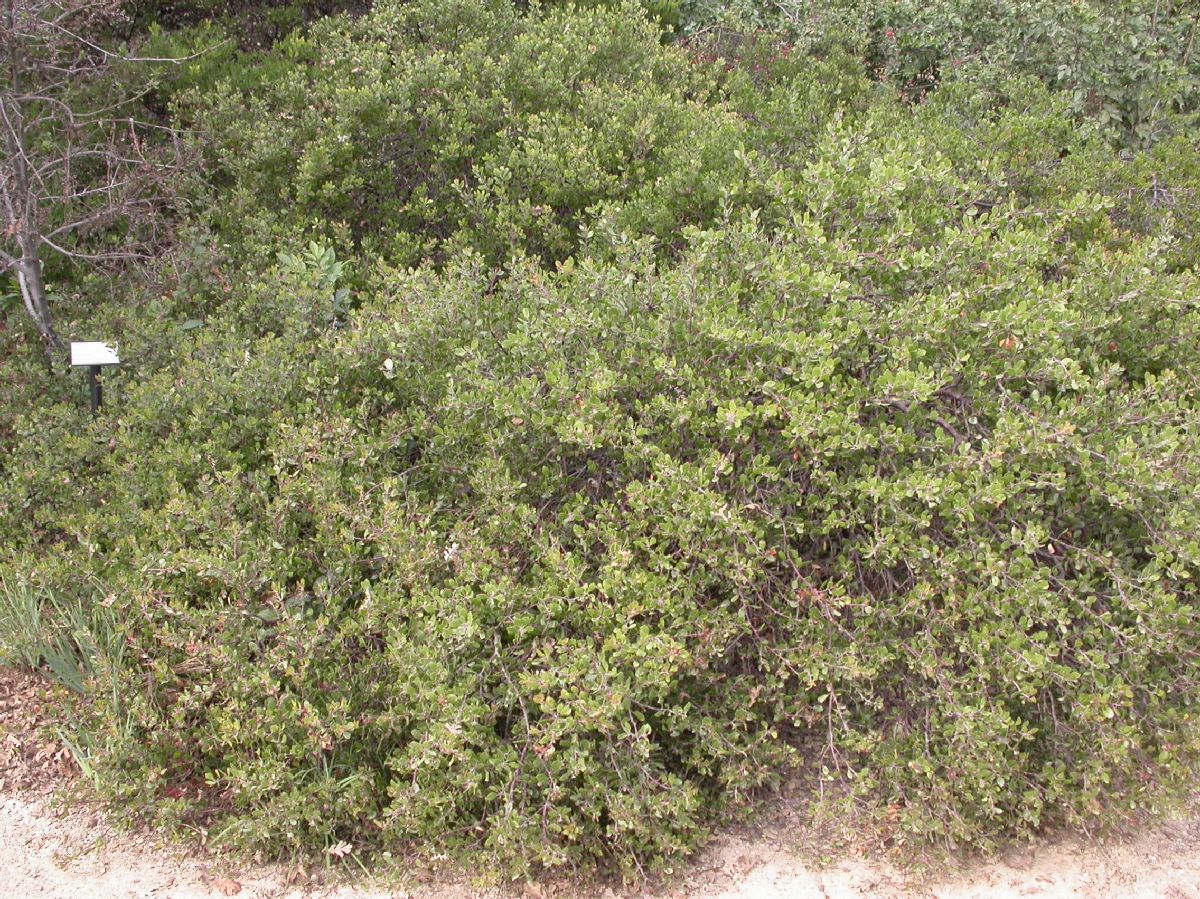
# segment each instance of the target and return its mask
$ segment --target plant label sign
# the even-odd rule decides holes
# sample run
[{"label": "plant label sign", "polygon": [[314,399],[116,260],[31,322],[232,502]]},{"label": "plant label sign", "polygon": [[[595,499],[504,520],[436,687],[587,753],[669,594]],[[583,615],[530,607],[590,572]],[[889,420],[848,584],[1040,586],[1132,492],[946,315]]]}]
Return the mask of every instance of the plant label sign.
[{"label": "plant label sign", "polygon": [[72,366],[101,366],[118,364],[120,361],[116,350],[102,342],[72,342],[70,345]]}]

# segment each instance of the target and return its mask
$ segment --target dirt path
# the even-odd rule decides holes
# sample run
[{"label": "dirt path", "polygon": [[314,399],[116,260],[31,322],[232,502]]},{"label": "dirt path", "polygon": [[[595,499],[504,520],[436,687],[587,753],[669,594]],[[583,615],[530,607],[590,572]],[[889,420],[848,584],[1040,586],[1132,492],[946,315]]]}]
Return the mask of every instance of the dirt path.
[{"label": "dirt path", "polygon": [[[965,870],[938,884],[911,881],[884,864],[847,860],[821,870],[809,868],[772,840],[722,839],[703,854],[682,881],[658,894],[683,899],[832,899],[925,896],[941,899],[1064,899],[1071,896],[1086,899],[1200,899],[1200,818],[1162,827],[1133,841],[1100,847],[1061,843]],[[46,800],[12,795],[0,797],[0,896],[57,899],[206,899],[234,895],[250,899],[378,899],[403,897],[437,899],[505,899],[551,899],[552,888],[526,885],[518,889],[477,888],[465,882],[422,883],[423,876],[399,877],[400,885],[289,884],[291,872],[278,868],[230,870],[216,860],[159,847],[136,836],[115,833],[95,814],[84,810],[56,811]],[[613,890],[601,887],[593,895],[614,899]]]},{"label": "dirt path", "polygon": [[667,899],[896,899],[915,896],[937,899],[1200,899],[1200,813],[1186,817],[1123,842],[1100,845],[1068,841],[1036,847],[987,863],[972,863],[937,882],[903,875],[883,861],[847,858],[824,869],[807,864],[790,851],[800,837],[782,830],[755,837],[726,836],[713,842],[675,882],[654,892],[616,891],[610,886],[575,886],[565,892],[546,885],[519,884],[509,888],[482,887],[426,870],[393,870],[384,883],[349,882],[334,870],[303,871],[278,867],[231,868],[228,862],[194,847],[187,854],[140,835],[115,830],[99,813],[86,808],[60,809],[50,801],[50,786],[71,775],[70,759],[60,747],[34,735],[45,732],[35,679],[0,671],[0,899],[212,899],[233,895],[248,899],[439,899],[615,899],[619,896],[655,895]]},{"label": "dirt path", "polygon": [[744,845],[748,863],[730,872],[730,883],[717,889],[703,889],[692,895],[706,899],[836,899],[923,897],[934,899],[1066,899],[1073,896],[1088,899],[1200,899],[1200,818],[1167,826],[1120,845],[1094,846],[1066,843],[1015,854],[1006,859],[971,866],[944,880],[924,883],[907,878],[885,864],[846,860],[816,872],[807,868],[786,851],[756,844]]}]

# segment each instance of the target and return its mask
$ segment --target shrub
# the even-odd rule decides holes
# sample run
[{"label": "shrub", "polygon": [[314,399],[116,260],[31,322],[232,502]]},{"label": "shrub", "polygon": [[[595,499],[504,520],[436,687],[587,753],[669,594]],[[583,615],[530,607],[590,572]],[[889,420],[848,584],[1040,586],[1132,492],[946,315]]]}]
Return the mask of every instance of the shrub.
[{"label": "shrub", "polygon": [[[164,296],[140,309],[113,403],[96,421],[66,400],[17,410],[3,433],[0,528],[3,562],[35,595],[77,597],[80,571],[103,583],[123,653],[90,674],[82,744],[105,788],[137,809],[276,856],[350,843],[358,853],[432,848],[493,860],[508,869],[666,866],[801,767],[849,785],[889,835],[980,847],[1045,828],[1144,813],[1160,790],[1196,771],[1197,357],[1195,155],[1183,134],[1132,157],[1071,120],[1070,98],[1031,78],[946,84],[917,105],[868,84],[843,53],[828,48],[810,65],[756,41],[663,50],[654,28],[611,12],[535,15],[466,1],[449,6],[387,4],[311,45],[294,36],[295,70],[245,115],[232,82],[196,113],[221,140],[229,203],[209,213],[219,237],[198,233],[188,285],[214,256],[243,273],[214,269],[220,301]],[[305,68],[314,53],[334,63],[327,90]]]},{"label": "shrub", "polygon": [[470,248],[501,265],[516,253],[553,261],[572,255],[591,216],[618,206],[621,226],[672,244],[680,226],[714,221],[724,202],[755,193],[746,163],[739,158],[745,126],[736,116],[708,102],[714,86],[677,50],[660,45],[658,31],[633,7],[552,10],[537,17],[521,17],[508,3],[381,3],[354,24],[332,22],[286,41],[276,52],[296,64],[265,91],[253,74],[227,80],[214,93],[195,95],[187,112],[212,139],[215,175],[234,184],[212,216],[217,227],[244,250],[277,244],[317,222],[346,224],[361,251],[404,265]]},{"label": "shrub", "polygon": [[[98,764],[120,791],[150,802],[181,795],[226,839],[277,852],[347,839],[364,851],[419,840],[488,851],[511,865],[662,861],[696,844],[711,824],[804,759],[798,747],[823,746],[808,761],[848,778],[866,797],[897,809],[903,833],[985,845],[998,836],[1140,805],[1193,746],[1196,534],[1194,341],[1174,339],[1195,320],[1193,274],[1169,272],[1154,238],[1126,241],[1108,222],[1105,202],[1081,193],[1035,215],[1012,199],[974,217],[943,205],[955,177],[948,162],[913,165],[926,145],[916,126],[845,157],[835,136],[799,182],[807,192],[789,236],[767,237],[751,222],[691,234],[683,262],[664,268],[636,246],[611,263],[581,260],[554,274],[528,262],[497,283],[470,257],[443,276],[381,269],[348,327],[313,331],[307,322],[248,341],[216,320],[192,334],[191,364],[128,387],[120,416],[41,446],[32,438],[12,465],[31,488],[4,496],[9,539],[33,547],[45,518],[22,522],[16,496],[54,513],[61,562],[36,573],[52,585],[76,562],[115,585],[134,661],[116,676],[136,725],[120,752]],[[83,453],[73,501],[49,505],[54,459]]]},{"label": "shrub", "polygon": [[1045,0],[825,0],[821,2],[739,0],[729,3],[690,0],[682,6],[683,31],[704,31],[724,22],[738,30],[766,26],[786,32],[799,48],[820,50],[839,45],[858,55],[874,75],[899,87],[915,100],[939,84],[962,77],[984,86],[1016,76],[1033,76],[1069,97],[1072,115],[1095,124],[1114,142],[1146,146],[1180,128],[1177,112],[1196,113],[1200,62],[1192,52],[1198,20],[1190,3],[1161,0],[1082,0],[1066,4]]}]

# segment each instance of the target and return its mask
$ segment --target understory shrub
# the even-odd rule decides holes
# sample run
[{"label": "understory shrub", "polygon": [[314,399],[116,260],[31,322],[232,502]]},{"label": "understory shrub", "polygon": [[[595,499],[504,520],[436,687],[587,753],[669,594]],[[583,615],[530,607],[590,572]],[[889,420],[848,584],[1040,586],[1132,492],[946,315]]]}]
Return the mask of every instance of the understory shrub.
[{"label": "understory shrub", "polygon": [[821,0],[683,0],[681,11],[683,32],[704,35],[723,28],[743,29],[768,27],[794,41],[798,48],[823,51],[838,46],[851,50],[876,77],[895,85],[914,100],[938,85],[964,76],[978,87],[1012,76],[1032,76],[1068,97],[1071,116],[1100,129],[1112,142],[1146,147],[1181,127],[1180,111],[1194,116],[1200,100],[1200,59],[1194,51],[1200,16],[1193,0],[1076,0],[1067,4],[1050,0]]},{"label": "understory shrub", "polygon": [[662,45],[658,29],[633,5],[551,9],[536,17],[522,16],[509,2],[377,2],[371,14],[350,23],[335,19],[290,37],[274,52],[293,66],[264,86],[251,68],[203,91],[187,90],[177,104],[204,134],[216,178],[225,185],[223,202],[209,211],[214,228],[253,253],[305,229],[341,222],[364,253],[407,265],[470,248],[501,265],[516,253],[553,261],[572,255],[591,216],[615,209],[622,228],[672,242],[683,225],[713,222],[727,202],[742,203],[756,191],[743,156],[745,122],[713,102],[714,81],[676,48]]}]

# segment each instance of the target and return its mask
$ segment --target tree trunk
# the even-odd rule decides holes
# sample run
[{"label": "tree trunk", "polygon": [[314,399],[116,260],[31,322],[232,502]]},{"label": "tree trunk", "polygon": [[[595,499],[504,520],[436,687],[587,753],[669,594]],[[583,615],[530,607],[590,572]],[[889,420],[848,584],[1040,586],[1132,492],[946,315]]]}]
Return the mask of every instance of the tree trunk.
[{"label": "tree trunk", "polygon": [[44,343],[44,348],[51,366],[57,361],[64,345],[54,330],[52,316],[46,296],[46,290],[42,277],[40,261],[37,257],[37,246],[34,240],[21,240],[22,255],[16,266],[17,278],[24,305]]}]

